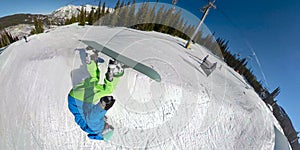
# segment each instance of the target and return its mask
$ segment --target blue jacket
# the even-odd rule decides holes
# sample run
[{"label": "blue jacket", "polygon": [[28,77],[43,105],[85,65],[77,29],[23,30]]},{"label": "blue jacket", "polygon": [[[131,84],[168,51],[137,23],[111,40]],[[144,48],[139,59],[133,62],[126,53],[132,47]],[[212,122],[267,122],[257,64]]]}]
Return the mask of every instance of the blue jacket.
[{"label": "blue jacket", "polygon": [[68,98],[68,105],[69,109],[73,114],[75,117],[75,122],[79,125],[82,130],[88,133],[88,137],[91,139],[103,140],[102,132],[104,128],[105,123],[104,121],[104,117],[107,111],[101,108],[100,104],[95,105],[91,103],[86,103],[82,101],[76,99],[69,95]]}]

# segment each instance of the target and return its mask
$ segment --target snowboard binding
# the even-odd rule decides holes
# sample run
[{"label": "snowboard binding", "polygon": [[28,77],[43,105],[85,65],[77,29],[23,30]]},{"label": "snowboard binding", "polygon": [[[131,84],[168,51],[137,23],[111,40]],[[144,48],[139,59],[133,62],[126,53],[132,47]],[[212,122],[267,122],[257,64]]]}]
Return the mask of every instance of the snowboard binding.
[{"label": "snowboard binding", "polygon": [[126,66],[118,61],[113,59],[111,59],[109,60],[108,69],[106,75],[106,76],[109,81],[112,81],[113,79],[113,77],[120,77],[124,75],[124,69]]},{"label": "snowboard binding", "polygon": [[104,63],[104,59],[100,58],[98,53],[100,52],[98,51],[93,48],[89,46],[87,46],[86,49],[86,63],[89,64],[90,64],[91,60],[95,61],[97,63]]}]

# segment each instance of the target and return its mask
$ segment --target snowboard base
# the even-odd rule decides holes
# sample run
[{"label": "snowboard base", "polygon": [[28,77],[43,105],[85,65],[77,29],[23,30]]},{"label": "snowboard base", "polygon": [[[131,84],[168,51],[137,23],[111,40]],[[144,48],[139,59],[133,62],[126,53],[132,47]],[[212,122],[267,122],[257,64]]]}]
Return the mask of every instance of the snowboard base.
[{"label": "snowboard base", "polygon": [[141,73],[158,82],[162,81],[160,76],[155,70],[150,67],[147,66],[142,63],[136,61],[121,54],[106,47],[94,41],[82,40],[78,40],[81,41],[83,43],[87,45],[91,48],[93,48],[98,51],[112,58],[133,69]]}]

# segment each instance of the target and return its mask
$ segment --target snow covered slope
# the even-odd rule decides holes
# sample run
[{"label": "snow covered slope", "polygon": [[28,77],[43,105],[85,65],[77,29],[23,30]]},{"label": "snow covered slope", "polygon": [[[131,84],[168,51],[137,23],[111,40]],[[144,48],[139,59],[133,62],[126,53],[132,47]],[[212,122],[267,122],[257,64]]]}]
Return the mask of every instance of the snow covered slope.
[{"label": "snow covered slope", "polygon": [[[186,50],[183,45],[187,41],[164,34],[153,32],[145,32],[122,28],[96,27],[71,25],[57,28],[49,32],[29,37],[29,42],[19,41],[9,46],[0,56],[0,93],[1,97],[0,104],[0,149],[123,149],[127,148],[156,149],[244,149],[274,149],[275,141],[275,135],[274,126],[280,129],[276,119],[254,91],[241,77],[224,63],[211,55],[208,60],[212,62],[218,62],[217,69],[207,78],[195,57],[203,58],[210,53],[204,48],[198,45],[192,45],[192,50]],[[72,86],[88,76],[84,62],[84,45],[78,41],[79,39],[94,40],[154,68],[162,76],[162,81],[158,83],[131,69],[127,69],[124,76],[120,81],[114,93],[117,101],[107,114],[109,121],[116,129],[112,140],[108,143],[88,139],[85,133],[75,124],[73,115],[69,111],[67,105],[67,95]],[[103,74],[107,65],[101,64]],[[103,57],[107,63],[108,58],[103,55]]]},{"label": "snow covered slope", "polygon": [[11,26],[4,29],[9,32],[12,36],[17,37],[20,39],[24,37],[23,36],[31,35],[30,34],[31,31],[34,27],[34,25],[26,24],[18,24],[20,25]]}]

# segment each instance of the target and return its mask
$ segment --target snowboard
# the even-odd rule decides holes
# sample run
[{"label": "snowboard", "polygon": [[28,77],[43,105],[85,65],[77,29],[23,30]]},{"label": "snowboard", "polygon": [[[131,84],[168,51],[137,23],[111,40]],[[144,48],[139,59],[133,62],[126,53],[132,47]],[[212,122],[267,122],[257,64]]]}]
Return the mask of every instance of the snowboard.
[{"label": "snowboard", "polygon": [[110,130],[112,131],[109,131],[103,134],[103,140],[106,142],[110,141],[114,133],[114,130]]},{"label": "snowboard", "polygon": [[105,116],[104,118],[105,124],[104,128],[102,132],[103,140],[106,142],[110,141],[112,139],[114,132],[114,127],[111,125],[107,123],[107,117]]},{"label": "snowboard", "polygon": [[142,63],[136,61],[121,54],[102,45],[94,41],[84,40],[78,40],[85,44],[106,55],[120,62],[128,67],[133,69],[141,73],[158,82],[162,81],[160,76],[155,70],[150,67],[147,66]]}]

